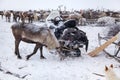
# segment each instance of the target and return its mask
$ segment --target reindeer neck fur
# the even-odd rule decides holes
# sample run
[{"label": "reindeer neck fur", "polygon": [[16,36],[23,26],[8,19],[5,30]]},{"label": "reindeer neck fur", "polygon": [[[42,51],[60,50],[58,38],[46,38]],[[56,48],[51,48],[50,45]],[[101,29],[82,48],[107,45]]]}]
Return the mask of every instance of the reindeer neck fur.
[{"label": "reindeer neck fur", "polygon": [[113,70],[114,69],[109,68],[108,71],[105,71],[106,79],[109,80],[120,80],[120,78],[118,78],[118,77]]},{"label": "reindeer neck fur", "polygon": [[60,45],[57,39],[53,33],[52,34],[51,30],[47,30],[49,31],[49,34],[44,42],[45,42],[48,46],[49,44],[48,49],[55,49],[55,48],[60,46]]}]

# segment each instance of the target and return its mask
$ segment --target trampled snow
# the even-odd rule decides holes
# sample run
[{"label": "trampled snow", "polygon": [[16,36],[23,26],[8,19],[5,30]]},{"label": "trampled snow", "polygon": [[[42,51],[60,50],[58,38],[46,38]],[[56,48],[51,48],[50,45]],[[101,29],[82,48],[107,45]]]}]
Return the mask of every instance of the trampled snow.
[{"label": "trampled snow", "polygon": [[[26,61],[26,55],[31,54],[35,45],[22,42],[20,43],[20,47],[19,47],[22,58],[21,60],[17,59],[16,55],[14,53],[14,38],[12,34],[11,27],[14,23],[12,22],[8,23],[7,21],[6,23],[4,18],[3,21],[0,17],[0,61],[1,65],[0,68],[4,68],[4,70],[9,71],[16,74],[19,74],[21,77],[27,75],[24,79],[21,79],[16,77],[12,75],[7,74],[0,71],[0,80],[105,80],[105,77],[103,77],[93,74],[95,73],[103,75],[105,75],[104,73],[104,69],[105,65],[108,65],[113,64],[115,67],[115,72],[118,74],[120,74],[120,63],[111,58],[106,57],[105,53],[104,52],[100,52],[100,53],[98,56],[94,57],[90,57],[87,53],[93,50],[97,47],[99,46],[97,37],[98,33],[102,33],[105,29],[106,31],[106,27],[84,26],[79,26],[79,30],[80,29],[86,32],[87,36],[88,36],[89,42],[88,52],[84,52],[86,51],[84,49],[80,49],[82,50],[82,57],[74,58],[67,58],[61,62],[59,56],[54,54],[49,53],[49,51],[45,48],[44,47],[43,53],[46,58],[47,59],[40,59],[40,55],[39,57],[40,52],[38,51],[35,55],[30,58],[30,60]],[[41,24],[40,22],[36,22],[35,24]]]}]

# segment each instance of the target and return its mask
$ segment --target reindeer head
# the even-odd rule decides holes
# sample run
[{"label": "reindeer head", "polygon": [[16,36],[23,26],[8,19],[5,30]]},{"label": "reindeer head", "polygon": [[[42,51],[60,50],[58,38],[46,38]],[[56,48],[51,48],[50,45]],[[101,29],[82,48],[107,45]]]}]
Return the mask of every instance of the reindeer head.
[{"label": "reindeer head", "polygon": [[109,67],[105,66],[105,72],[107,72],[111,70],[112,68],[113,70],[113,65],[112,63]]},{"label": "reindeer head", "polygon": [[105,66],[105,74],[106,80],[120,80],[117,76],[113,70],[113,65],[112,63],[109,67]]}]

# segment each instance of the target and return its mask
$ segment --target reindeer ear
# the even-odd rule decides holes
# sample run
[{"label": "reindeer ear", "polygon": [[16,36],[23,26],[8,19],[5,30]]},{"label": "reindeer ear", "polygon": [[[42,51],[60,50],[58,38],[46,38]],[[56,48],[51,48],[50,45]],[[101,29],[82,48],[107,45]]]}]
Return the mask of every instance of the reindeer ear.
[{"label": "reindeer ear", "polygon": [[113,64],[112,65],[111,63],[110,68],[113,68]]},{"label": "reindeer ear", "polygon": [[106,65],[105,67],[105,71],[108,71],[108,67]]}]

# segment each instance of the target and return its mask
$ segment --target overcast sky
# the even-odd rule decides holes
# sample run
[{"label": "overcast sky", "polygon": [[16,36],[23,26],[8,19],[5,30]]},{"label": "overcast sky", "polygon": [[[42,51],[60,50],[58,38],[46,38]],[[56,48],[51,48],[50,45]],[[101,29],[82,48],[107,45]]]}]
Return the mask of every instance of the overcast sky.
[{"label": "overcast sky", "polygon": [[[88,8],[93,9],[104,9],[102,8],[106,9],[119,10],[120,10],[120,0],[0,0],[0,10],[6,10],[11,9],[18,10],[22,10],[37,9],[35,10],[44,9],[57,9],[59,5],[67,6],[65,7],[70,10],[73,9],[78,9],[76,10],[85,9],[90,9]],[[63,6],[62,9],[64,8]]]}]

